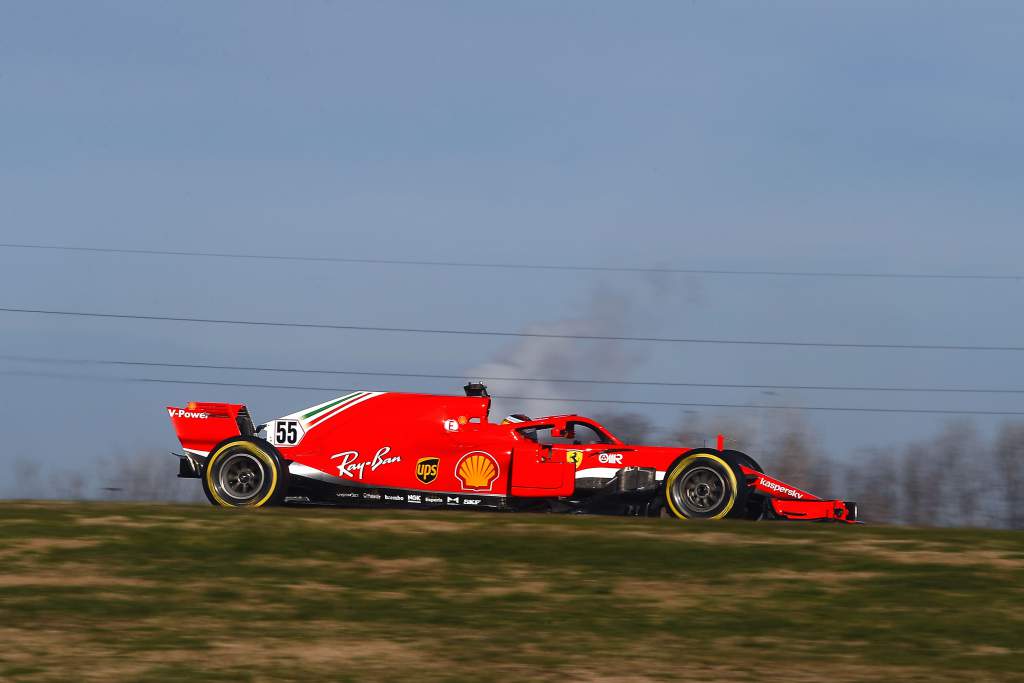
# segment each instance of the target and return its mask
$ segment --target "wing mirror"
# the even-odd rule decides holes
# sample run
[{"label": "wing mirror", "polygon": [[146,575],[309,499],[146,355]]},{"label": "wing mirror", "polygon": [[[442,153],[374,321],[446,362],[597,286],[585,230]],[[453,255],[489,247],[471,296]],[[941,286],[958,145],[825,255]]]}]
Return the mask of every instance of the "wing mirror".
[{"label": "wing mirror", "polygon": [[554,438],[560,438],[571,439],[575,438],[574,426],[570,424],[565,425],[557,425],[551,428],[551,436]]}]

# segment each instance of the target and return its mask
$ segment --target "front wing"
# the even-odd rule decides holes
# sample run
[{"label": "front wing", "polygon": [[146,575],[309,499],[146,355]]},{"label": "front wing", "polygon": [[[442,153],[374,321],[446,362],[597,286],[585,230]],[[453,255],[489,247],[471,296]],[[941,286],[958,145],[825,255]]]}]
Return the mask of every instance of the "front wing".
[{"label": "front wing", "polygon": [[788,520],[857,522],[857,504],[851,501],[831,500],[822,499],[751,468],[741,465],[740,467],[752,491],[764,497],[766,501],[766,511],[770,517]]}]

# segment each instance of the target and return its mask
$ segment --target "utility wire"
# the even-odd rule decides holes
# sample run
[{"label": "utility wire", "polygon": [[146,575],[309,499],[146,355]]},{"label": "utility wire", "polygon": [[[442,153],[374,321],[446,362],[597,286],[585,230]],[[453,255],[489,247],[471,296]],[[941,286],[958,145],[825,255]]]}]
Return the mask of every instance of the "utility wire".
[{"label": "utility wire", "polygon": [[[918,409],[876,408],[731,403],[678,402],[617,399],[592,399],[588,398],[495,395],[491,397],[506,400],[599,404],[738,409],[756,409],[866,413],[886,413],[948,415],[1002,416],[1023,416],[1024,411]],[[203,386],[332,392],[341,393],[354,391],[350,388],[253,383],[241,383],[140,377],[82,375],[67,373],[20,371],[0,371],[0,375],[87,380],[129,383],[191,385]]]},{"label": "utility wire", "polygon": [[0,307],[0,312],[105,319],[136,320],[285,328],[318,329],[444,335],[516,338],[533,338],[636,342],[815,348],[897,350],[985,351],[1024,352],[1024,346],[994,345],[916,344],[790,341],[743,339],[690,338],[571,334],[430,328],[377,326],[328,323],[292,322],[151,315],[89,312],[9,307]]},{"label": "utility wire", "polygon": [[456,380],[476,380],[564,384],[666,387],[826,391],[976,394],[1024,395],[1024,389],[1012,389],[943,387],[867,386],[830,385],[762,384],[624,380],[491,376],[460,374],[441,374],[386,371],[346,370],[191,363],[45,357],[35,356],[0,355],[0,360],[34,363],[187,369],[199,369],[303,374],[435,379]]},{"label": "utility wire", "polygon": [[956,273],[926,273],[847,271],[809,271],[667,267],[611,266],[569,264],[550,264],[452,261],[442,260],[412,260],[402,259],[266,254],[181,250],[137,249],[20,243],[0,243],[0,248],[15,249],[133,255],[212,258],[275,261],[312,262],[447,268],[490,269],[579,272],[659,273],[728,276],[751,276],[829,278],[867,278],[935,280],[1018,281],[1024,279],[1024,274]]}]

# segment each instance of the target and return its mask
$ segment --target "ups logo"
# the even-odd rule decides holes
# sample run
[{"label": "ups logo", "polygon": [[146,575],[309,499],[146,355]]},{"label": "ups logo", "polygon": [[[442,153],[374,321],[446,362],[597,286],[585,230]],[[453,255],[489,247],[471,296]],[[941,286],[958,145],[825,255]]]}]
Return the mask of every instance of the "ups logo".
[{"label": "ups logo", "polygon": [[425,484],[429,484],[436,479],[439,465],[439,458],[435,457],[425,457],[418,460],[416,464],[415,473],[417,480]]}]

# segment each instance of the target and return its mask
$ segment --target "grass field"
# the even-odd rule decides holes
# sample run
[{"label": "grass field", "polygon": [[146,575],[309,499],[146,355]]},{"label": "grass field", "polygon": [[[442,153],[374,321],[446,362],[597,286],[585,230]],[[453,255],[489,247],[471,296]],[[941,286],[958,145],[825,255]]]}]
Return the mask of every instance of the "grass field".
[{"label": "grass field", "polygon": [[0,503],[0,681],[114,680],[153,681],[392,680],[636,680],[935,681],[1024,680],[1024,534],[1008,532],[754,523],[690,524],[659,520],[476,513],[275,509],[241,514],[204,507],[65,503]]}]

